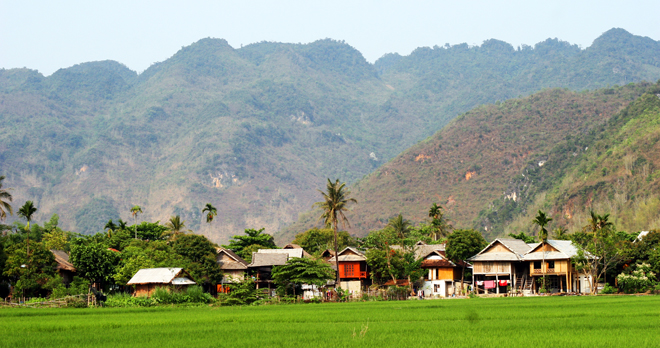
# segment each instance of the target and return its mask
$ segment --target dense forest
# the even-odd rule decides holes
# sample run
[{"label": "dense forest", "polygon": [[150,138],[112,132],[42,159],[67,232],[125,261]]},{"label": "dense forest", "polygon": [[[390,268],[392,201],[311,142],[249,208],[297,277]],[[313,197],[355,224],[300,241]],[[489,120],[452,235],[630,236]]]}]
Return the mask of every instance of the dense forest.
[{"label": "dense forest", "polygon": [[[164,220],[179,214],[189,227],[220,243],[244,228],[263,228],[272,233],[288,225],[311,206],[328,176],[353,184],[413,145],[437,132],[458,115],[484,104],[498,103],[485,108],[501,108],[504,100],[529,95],[542,89],[558,87],[579,91],[660,78],[660,43],[619,29],[611,29],[585,49],[554,39],[518,48],[497,40],[488,40],[480,46],[459,45],[417,49],[408,56],[387,55],[371,65],[348,43],[325,39],[308,44],[258,43],[235,49],[221,39],[202,39],[139,74],[114,61],[90,62],[59,70],[48,77],[29,69],[0,70],[0,175],[4,175],[17,203],[32,199],[40,208],[35,220],[44,221],[57,212],[64,229],[87,234],[98,232],[109,219],[129,219],[132,205],[142,205],[146,221]],[[574,98],[610,98],[603,106],[585,99],[584,113],[594,114],[599,107],[609,117],[640,93],[643,87],[632,87],[609,94],[575,94]],[[479,215],[485,226],[504,226],[484,207],[475,207],[468,212],[455,208],[454,218],[464,215],[472,221]],[[208,201],[218,207],[217,224],[202,224],[201,208]],[[410,205],[400,196],[381,195],[398,204]],[[389,210],[373,217],[385,221],[396,212]],[[448,178],[466,174],[446,170]]]}]

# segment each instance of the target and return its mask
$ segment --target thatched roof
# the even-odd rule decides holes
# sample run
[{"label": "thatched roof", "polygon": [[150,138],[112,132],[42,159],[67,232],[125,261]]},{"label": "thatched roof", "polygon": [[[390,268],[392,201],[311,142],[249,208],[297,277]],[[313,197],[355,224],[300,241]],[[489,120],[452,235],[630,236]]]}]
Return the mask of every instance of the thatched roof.
[{"label": "thatched roof", "polygon": [[74,272],[76,272],[76,268],[69,262],[69,255],[64,251],[60,250],[50,249],[51,252],[54,256],[57,263],[56,269],[60,270],[64,270]]}]

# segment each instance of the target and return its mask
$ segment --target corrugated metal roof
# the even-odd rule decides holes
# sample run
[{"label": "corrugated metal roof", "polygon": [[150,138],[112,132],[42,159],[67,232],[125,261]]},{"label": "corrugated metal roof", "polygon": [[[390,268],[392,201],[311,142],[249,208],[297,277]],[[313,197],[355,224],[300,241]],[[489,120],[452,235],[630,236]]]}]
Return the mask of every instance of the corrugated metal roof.
[{"label": "corrugated metal roof", "polygon": [[290,258],[294,257],[301,258],[302,258],[304,254],[304,250],[301,248],[299,249],[260,249],[259,248],[258,253],[263,254],[263,253],[270,254],[285,254]]},{"label": "corrugated metal roof", "polygon": [[247,267],[259,267],[272,266],[283,265],[287,263],[288,257],[288,253],[261,253],[257,252],[252,254],[252,262]]},{"label": "corrugated metal roof", "polygon": [[520,261],[523,259],[512,253],[508,253],[495,252],[491,253],[478,254],[468,260],[474,262],[483,261]]},{"label": "corrugated metal roof", "polygon": [[[151,268],[149,269],[140,269],[129,281],[126,285],[145,284],[171,284],[174,279],[177,278],[190,277],[182,268]],[[190,280],[193,284],[194,284],[194,281]]]},{"label": "corrugated metal roof", "polygon": [[571,241],[561,240],[548,240],[546,243],[558,251],[548,251],[544,252],[533,250],[537,247],[541,245],[541,243],[538,243],[535,248],[531,250],[526,254],[524,256],[524,260],[541,260],[545,259],[548,260],[569,259],[577,255],[578,251]]}]

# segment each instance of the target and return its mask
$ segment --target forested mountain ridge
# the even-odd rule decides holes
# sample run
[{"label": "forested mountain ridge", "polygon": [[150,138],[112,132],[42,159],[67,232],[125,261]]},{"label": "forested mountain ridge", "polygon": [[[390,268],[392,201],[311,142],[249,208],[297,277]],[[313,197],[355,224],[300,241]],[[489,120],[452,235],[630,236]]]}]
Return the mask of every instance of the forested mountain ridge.
[{"label": "forested mountain ridge", "polygon": [[[15,201],[34,200],[40,209],[36,219],[47,219],[52,212],[60,214],[63,227],[86,233],[97,232],[109,218],[129,220],[129,207],[139,203],[146,212],[139,219],[162,220],[179,213],[190,227],[220,242],[248,227],[266,227],[271,233],[295,220],[299,213],[308,209],[328,176],[352,183],[415,143],[434,133],[458,114],[479,105],[533,92],[542,87],[566,86],[581,89],[660,78],[658,42],[614,29],[595,41],[593,47],[583,50],[556,40],[549,41],[573,53],[570,59],[561,59],[542,45],[513,51],[519,62],[514,64],[491,46],[506,45],[492,40],[479,47],[456,46],[418,50],[406,57],[387,56],[370,65],[357,50],[340,41],[322,40],[308,44],[259,43],[235,49],[220,39],[204,39],[182,49],[173,56],[139,74],[114,61],[83,63],[46,77],[29,69],[0,70],[0,169],[7,178],[4,185],[14,188]],[[200,211],[206,201],[218,206],[219,217],[212,225],[203,224]],[[560,74],[554,70],[569,71],[578,63],[598,77],[595,82],[587,75]],[[611,61],[626,61],[623,74],[610,69]],[[434,54],[449,59],[454,65],[434,59]],[[537,73],[529,83],[529,68]],[[515,64],[528,67],[515,73]]]},{"label": "forested mountain ridge", "polygon": [[[435,202],[445,206],[447,216],[457,228],[476,228],[489,238],[519,232],[535,234],[533,220],[539,208],[549,212],[554,219],[553,226],[566,228],[571,232],[581,229],[586,223],[589,212],[610,213],[620,229],[635,231],[660,226],[660,197],[658,193],[660,157],[658,142],[660,136],[660,84],[639,83],[620,87],[578,93],[563,89],[546,90],[527,97],[479,107],[461,115],[433,136],[407,150],[354,185],[353,195],[358,201],[349,214],[353,233],[359,235],[384,226],[390,218],[399,214],[415,222],[426,221],[429,207]],[[309,213],[295,225],[298,230],[313,225],[317,213]]]}]

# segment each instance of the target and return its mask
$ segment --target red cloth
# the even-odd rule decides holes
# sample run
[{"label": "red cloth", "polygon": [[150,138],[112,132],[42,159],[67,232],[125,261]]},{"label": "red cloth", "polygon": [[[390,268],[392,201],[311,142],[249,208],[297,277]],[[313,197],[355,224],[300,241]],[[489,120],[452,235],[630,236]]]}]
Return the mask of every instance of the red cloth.
[{"label": "red cloth", "polygon": [[490,280],[488,281],[484,281],[484,289],[492,289],[496,287],[496,281]]},{"label": "red cloth", "polygon": [[500,280],[499,283],[500,286],[507,286],[508,284],[508,280]]}]

